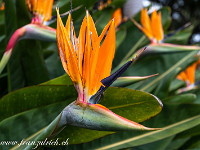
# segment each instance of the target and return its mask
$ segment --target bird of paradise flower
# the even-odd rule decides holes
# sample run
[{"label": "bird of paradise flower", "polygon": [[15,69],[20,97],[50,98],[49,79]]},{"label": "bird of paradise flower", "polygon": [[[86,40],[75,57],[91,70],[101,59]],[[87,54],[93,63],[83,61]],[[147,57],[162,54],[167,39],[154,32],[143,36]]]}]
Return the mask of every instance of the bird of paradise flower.
[{"label": "bird of paradise flower", "polygon": [[[57,23],[57,30],[56,35],[58,48],[62,64],[64,69],[70,77],[73,82],[76,89],[78,93],[78,97],[76,101],[67,106],[63,111],[61,120],[62,124],[66,124],[81,127],[98,130],[107,130],[111,131],[124,130],[156,130],[156,128],[149,128],[129,120],[117,115],[102,105],[98,104],[98,102],[104,92],[132,63],[134,59],[131,60],[125,64],[117,71],[111,75],[110,74],[115,51],[115,29],[114,20],[111,20],[105,27],[102,32],[100,36],[98,36],[93,19],[87,11],[82,23],[79,33],[79,37],[77,38],[74,31],[73,23],[71,17],[70,13],[65,27],[63,24],[57,9],[57,14],[58,18]],[[156,98],[161,106],[163,104]],[[138,53],[135,59],[141,54]],[[63,116],[65,117],[63,120]]]},{"label": "bird of paradise flower", "polygon": [[[141,15],[140,19],[141,25],[137,22],[131,17],[129,19],[143,32],[150,41],[150,44],[149,44],[144,47],[147,47],[144,53],[142,54],[145,55],[151,53],[162,53],[179,52],[195,50],[200,50],[200,46],[180,45],[168,43],[164,43],[165,37],[163,28],[162,23],[162,17],[161,12],[157,12],[155,9],[151,15],[151,19],[148,14],[147,9],[142,9],[141,11]],[[135,51],[132,51],[137,47],[134,47],[134,49],[130,51],[129,52],[122,60],[120,64],[114,70],[114,71],[121,67],[123,63],[128,61],[128,60],[136,55]],[[179,28],[178,32],[180,30]]]},{"label": "bird of paradise flower", "polygon": [[195,74],[197,66],[198,65],[200,64],[200,59],[198,59],[198,60],[189,66],[183,71],[181,72],[177,75],[177,79],[184,81],[186,83],[186,87],[182,88],[177,91],[177,93],[180,93],[195,89],[199,88],[198,87],[198,85],[196,85],[195,78]]},{"label": "bird of paradise flower", "polygon": [[[28,10],[31,12],[32,16],[32,18],[31,23],[24,26],[16,30],[10,39],[7,46],[4,54],[0,62],[0,73],[1,73],[9,60],[12,53],[13,49],[18,41],[22,39],[34,39],[47,41],[52,42],[56,42],[56,30],[53,28],[46,26],[54,20],[55,20],[55,17],[52,17],[52,8],[54,0],[25,0]],[[63,16],[65,15],[67,14],[63,14]]]},{"label": "bird of paradise flower", "polygon": [[166,43],[162,42],[164,41],[164,32],[162,24],[162,21],[161,12],[157,12],[155,9],[151,15],[151,20],[148,14],[147,9],[142,9],[141,12],[141,24],[143,25],[138,24],[133,18],[130,18],[133,23],[146,35],[151,42],[148,46],[148,50],[146,52],[152,51],[153,52],[175,52],[189,50],[200,50],[200,47],[198,46],[191,46],[181,45]]}]

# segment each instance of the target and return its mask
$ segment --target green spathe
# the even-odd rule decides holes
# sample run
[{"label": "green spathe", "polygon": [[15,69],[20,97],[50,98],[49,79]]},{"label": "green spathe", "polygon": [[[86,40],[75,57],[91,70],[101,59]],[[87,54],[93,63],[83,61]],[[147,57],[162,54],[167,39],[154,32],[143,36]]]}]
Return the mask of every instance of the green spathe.
[{"label": "green spathe", "polygon": [[[97,104],[84,103],[80,102],[74,102],[69,105],[63,110],[63,113],[61,120],[65,119],[65,123],[69,125],[91,129],[97,130],[108,131],[114,131],[133,130],[157,130],[154,128],[148,128],[141,125],[135,122],[129,120],[117,115],[105,107],[101,105]],[[67,118],[63,118],[63,117],[65,117]]]}]

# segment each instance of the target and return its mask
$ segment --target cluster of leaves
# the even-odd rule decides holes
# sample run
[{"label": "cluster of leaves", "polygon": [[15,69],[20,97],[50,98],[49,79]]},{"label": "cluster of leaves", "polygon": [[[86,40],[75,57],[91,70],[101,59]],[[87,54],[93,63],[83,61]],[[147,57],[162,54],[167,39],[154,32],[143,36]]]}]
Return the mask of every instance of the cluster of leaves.
[{"label": "cluster of leaves", "polygon": [[[157,73],[160,74],[147,80],[138,81],[137,83],[127,82],[130,84],[122,84],[123,88],[110,87],[105,93],[102,104],[114,112],[136,122],[141,122],[148,119],[161,111],[153,96],[145,92],[151,93],[157,96],[164,104],[163,109],[159,115],[143,123],[147,126],[163,128],[162,130],[147,132],[136,131],[134,132],[118,132],[98,131],[69,126],[54,138],[59,138],[59,141],[64,141],[69,138],[69,145],[65,146],[57,146],[57,149],[119,149],[131,147],[134,149],[157,149],[161,150],[168,149],[191,149],[200,148],[200,108],[200,99],[199,101],[200,92],[196,90],[180,94],[175,93],[178,89],[184,86],[184,82],[178,81],[176,78],[179,72],[183,70],[195,60],[194,56],[197,52],[170,53],[166,54],[149,55],[140,59],[125,72],[124,76],[145,76]],[[62,110],[66,106],[76,99],[77,95],[69,76],[65,75],[59,57],[56,43],[50,43],[33,40],[22,40],[17,44],[7,67],[0,76],[0,141],[20,141],[23,139],[32,139],[54,119]],[[2,55],[10,37],[16,29],[30,22],[30,15],[27,10],[25,5],[24,0],[6,0],[5,11],[0,11],[0,25],[2,30],[0,32],[0,55]],[[121,25],[119,30],[116,33],[116,50],[115,59],[113,63],[113,71],[128,55],[130,56],[138,49],[149,43],[144,36],[130,20]],[[122,6],[124,1],[116,0],[108,7],[100,11],[94,12],[92,9],[96,1],[92,0],[85,1],[73,0],[73,7],[82,6],[79,10],[73,12],[73,19],[75,23],[75,30],[78,31],[85,12],[85,8],[89,9],[96,23],[99,34],[111,18],[115,9]],[[193,28],[192,26],[170,37],[167,42],[171,43],[186,44]],[[171,22],[170,13],[170,8],[161,8],[164,30],[167,30]],[[67,1],[56,1],[60,9],[60,13],[70,9],[70,3]],[[8,149],[15,145],[4,145],[1,149]],[[49,147],[45,147],[45,149],[56,149]],[[56,24],[52,24],[52,27],[56,28]],[[24,149],[23,146],[17,149]],[[139,15],[135,19],[139,19]],[[56,14],[54,9],[53,14]]]}]

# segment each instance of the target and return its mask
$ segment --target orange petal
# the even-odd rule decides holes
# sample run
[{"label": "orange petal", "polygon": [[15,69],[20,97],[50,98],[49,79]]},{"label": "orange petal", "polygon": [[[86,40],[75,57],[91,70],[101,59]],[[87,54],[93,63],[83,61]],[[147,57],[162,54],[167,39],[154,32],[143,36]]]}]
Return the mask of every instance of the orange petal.
[{"label": "orange petal", "polygon": [[152,38],[153,36],[152,30],[150,22],[150,20],[149,16],[147,12],[147,9],[142,9],[141,12],[141,23],[143,27],[142,30],[148,38]]},{"label": "orange petal", "polygon": [[[65,28],[64,27],[58,12],[57,10],[58,16],[58,25],[56,35],[57,33],[57,39],[58,47],[62,63],[66,71],[71,78],[73,82],[82,84],[80,85],[85,89],[82,91],[78,91],[80,95],[80,100],[89,100],[89,97],[93,95],[97,92],[101,85],[101,80],[105,78],[110,75],[112,65],[112,61],[114,57],[115,49],[115,31],[114,20],[110,21],[103,31],[99,38],[94,23],[94,21],[87,11],[86,16],[83,20],[80,30],[79,35],[78,42],[72,43],[75,41],[77,41],[75,35],[74,30],[72,26],[71,20],[71,16],[69,15]],[[101,46],[100,45],[100,40],[104,39]],[[75,36],[71,36],[72,33]],[[73,30],[73,33],[70,32]],[[105,40],[104,38],[105,35]]]},{"label": "orange petal", "polygon": [[[114,57],[115,49],[115,30],[114,21],[112,21],[108,24],[110,24],[109,29],[105,38],[101,46],[99,51],[97,63],[95,73],[95,77],[93,81],[93,88],[92,92],[93,92],[97,91],[100,87],[102,85],[100,81],[105,78],[109,76],[111,71],[112,63]],[[104,28],[103,34],[104,33],[106,33]],[[107,29],[108,29],[108,26],[104,27]],[[103,37],[105,36],[101,34],[101,37]]]},{"label": "orange petal", "polygon": [[106,34],[106,33],[108,30],[108,29],[113,21],[114,20],[110,20],[108,24],[106,25],[101,34],[99,37],[100,39],[101,42],[102,40]]},{"label": "orange petal", "polygon": [[164,35],[162,24],[161,19],[161,13],[158,13],[158,15],[156,10],[152,13],[151,20],[151,25],[153,36],[159,41],[163,39]]},{"label": "orange petal", "polygon": [[[46,0],[37,0],[37,13],[42,14],[44,13],[44,9],[46,8],[45,2],[46,4]],[[44,16],[43,15],[43,17],[44,17]]]},{"label": "orange petal", "polygon": [[[70,77],[71,76],[69,71],[68,70],[67,63],[66,59],[67,60],[65,52],[65,48],[63,39],[63,35],[61,33],[62,31],[60,23],[61,24],[59,17],[58,19],[57,22],[57,30],[56,34],[57,33],[56,35],[58,48],[62,64],[64,69],[67,73]],[[57,10],[57,15],[59,15],[58,12]]]},{"label": "orange petal", "polygon": [[79,40],[78,38],[79,42],[77,55],[78,59],[78,64],[81,75],[83,71],[82,67],[83,68],[82,66],[83,64],[83,57],[85,49],[85,44],[86,38],[85,40],[86,28],[86,17],[85,17],[82,22],[82,23],[79,33]]},{"label": "orange petal", "polygon": [[79,69],[82,75],[82,79],[83,87],[88,88],[86,89],[90,91],[92,88],[92,84],[93,78],[95,78],[94,74],[95,74],[96,65],[98,57],[98,53],[100,44],[100,39],[99,41],[98,35],[96,30],[95,25],[91,17],[88,12],[86,12],[86,16],[83,21],[80,29],[79,38],[78,55]]},{"label": "orange petal", "polygon": [[91,62],[90,71],[89,92],[90,94],[93,88],[92,86],[94,78],[96,78],[95,76],[95,72],[98,59],[100,46],[100,41],[96,30],[95,25],[91,16],[89,14],[88,19],[90,25],[91,41],[91,57],[90,55],[91,59],[90,57],[92,64]]},{"label": "orange petal", "polygon": [[112,16],[112,18],[114,18],[115,23],[115,27],[116,27],[122,23],[122,10],[123,9],[119,8],[115,10]]},{"label": "orange petal", "polygon": [[48,0],[46,3],[46,7],[44,13],[44,21],[47,21],[51,19],[52,13],[52,9],[54,0]]},{"label": "orange petal", "polygon": [[[81,76],[78,67],[78,61],[77,57],[75,53],[75,51],[71,42],[69,35],[66,30],[63,24],[58,11],[57,9],[57,17],[58,15],[57,26],[58,24],[56,35],[57,35],[57,39],[59,52],[61,58],[62,64],[68,68],[66,69],[65,69],[71,78],[74,83],[80,83],[81,81]],[[70,17],[67,18],[70,19]]]},{"label": "orange petal", "polygon": [[197,64],[197,62],[194,63],[187,68],[185,72],[186,72],[188,80],[189,80],[190,84],[194,84],[195,82],[195,72]]}]

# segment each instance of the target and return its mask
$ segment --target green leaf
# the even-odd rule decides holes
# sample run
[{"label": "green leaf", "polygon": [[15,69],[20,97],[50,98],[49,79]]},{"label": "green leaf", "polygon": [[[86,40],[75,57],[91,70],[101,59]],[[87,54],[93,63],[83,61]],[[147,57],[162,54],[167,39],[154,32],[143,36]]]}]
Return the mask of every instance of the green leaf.
[{"label": "green leaf", "polygon": [[[12,92],[6,96],[0,101],[0,105],[2,112],[0,112],[2,120],[3,119],[8,117],[12,118],[13,117],[10,121],[16,120],[15,117],[20,116],[22,117],[30,112],[35,108],[36,109],[39,107],[44,107],[46,108],[49,103],[53,105],[56,101],[58,103],[58,107],[63,108],[63,101],[67,99],[66,103],[68,103],[75,99],[73,94],[74,88],[71,86],[59,86],[53,85],[49,86],[45,85],[41,86],[34,86],[26,88]],[[132,120],[136,122],[141,122],[150,118],[154,116],[160,112],[162,108],[161,108],[160,104],[155,97],[147,93],[123,88],[109,88],[106,92],[102,104],[103,105],[110,109],[115,113],[128,119]],[[70,137],[70,143],[73,144],[91,141],[93,140],[112,133],[113,132],[108,132],[98,131],[68,126],[58,137],[66,140],[66,137]],[[26,128],[27,133],[31,133],[33,134],[32,130],[39,130],[45,126],[41,126],[33,127],[29,125]],[[20,132],[20,130],[16,130],[10,126],[8,126],[9,132]],[[41,111],[37,110],[41,113],[41,116],[44,112],[47,120],[53,117],[50,115],[46,115],[45,111]],[[15,128],[20,128],[26,121],[21,121],[20,119],[21,124],[17,123]],[[31,118],[30,116],[25,119],[28,122],[32,122],[33,116]],[[16,134],[23,139],[27,137],[20,134]],[[3,136],[8,136],[5,132]],[[37,119],[37,115],[33,118]],[[2,121],[3,123],[6,119]],[[44,119],[39,119],[42,121]],[[46,124],[46,121],[43,123]],[[54,109],[52,105],[52,109]],[[87,138],[83,137],[87,136]]]},{"label": "green leaf", "polygon": [[167,70],[162,74],[158,77],[143,87],[141,90],[148,91],[148,92],[153,90],[162,79],[163,81],[163,77],[164,78],[169,74],[172,72],[173,72],[178,68],[184,65],[185,63],[186,65],[186,62],[193,58],[195,57],[193,56],[197,53],[195,52],[191,52],[191,53],[187,55],[184,57],[174,65],[170,68]]},{"label": "green leaf", "polygon": [[120,30],[116,32],[116,49],[118,49],[118,48],[122,42],[123,42],[125,38],[127,33],[126,34],[126,29],[120,29]]},{"label": "green leaf", "polygon": [[177,135],[173,140],[167,147],[166,149],[177,149],[181,148],[184,144],[185,143],[191,138],[189,137],[181,138],[177,138]]},{"label": "green leaf", "polygon": [[183,81],[176,79],[173,81],[172,82],[170,86],[170,90],[169,88],[170,92],[173,92],[179,89],[179,88],[186,87],[186,83]]},{"label": "green leaf", "polygon": [[177,104],[181,103],[179,104],[183,103],[181,104],[188,103],[194,103],[195,99],[196,101],[197,96],[195,94],[189,93],[185,93],[187,94],[182,94],[169,97],[165,99],[163,99],[163,102],[166,103],[177,103],[175,104],[179,103]]},{"label": "green leaf", "polygon": [[171,16],[171,8],[169,7],[165,7],[161,9],[162,21],[162,23],[164,31],[165,31],[170,27],[172,19]]},{"label": "green leaf", "polygon": [[164,150],[168,149],[166,148],[171,141],[173,140],[174,136],[172,136],[161,140],[157,140],[157,141],[146,144],[139,146],[134,147],[134,150],[151,150],[149,149],[156,150]]},{"label": "green leaf", "polygon": [[194,27],[192,26],[191,26],[187,28],[178,32],[174,35],[166,39],[165,38],[165,43],[169,43],[180,44],[187,44],[187,42],[192,33]]},{"label": "green leaf", "polygon": [[175,70],[174,68],[174,71],[170,73],[164,78],[163,78],[155,90],[154,95],[155,95],[161,99],[166,98],[169,92],[170,85],[173,79],[176,78],[177,74],[179,73],[181,69],[180,68],[176,68]]},{"label": "green leaf", "polygon": [[[25,140],[22,141],[25,142],[29,142],[29,141],[37,143],[39,141],[46,141],[44,140],[51,136],[55,129],[56,129],[62,115],[63,114],[59,114],[48,126],[38,132],[32,137],[29,138]],[[23,149],[30,150],[35,149],[40,147],[40,145],[28,144],[25,144],[21,145],[17,145],[11,149],[14,150],[25,150]]]},{"label": "green leaf", "polygon": [[197,126],[192,128],[181,133],[177,135],[177,138],[185,138],[189,137],[196,136],[200,135],[200,125]]},{"label": "green leaf", "polygon": [[[119,115],[133,121],[137,122],[141,122],[145,120],[149,119],[159,113],[162,109],[159,102],[151,95],[150,94],[139,91],[122,88],[109,88],[105,93],[104,98],[101,104],[111,110],[118,115]],[[68,137],[70,137],[69,144],[85,143],[112,133],[113,132],[98,131],[86,129],[70,126],[61,132],[61,133],[58,137],[63,140],[67,138]],[[86,137],[88,138],[83,138]]]},{"label": "green leaf", "polygon": [[200,142],[199,138],[200,140],[200,135],[196,136],[194,136],[189,139],[188,141],[184,143],[184,146],[183,144],[181,148],[180,146],[180,149],[185,149],[183,148],[193,150],[198,150],[200,147]]},{"label": "green leaf", "polygon": [[3,97],[0,101],[0,120],[2,120],[8,117],[10,117],[19,113],[30,110],[34,108],[36,108],[63,101],[67,99],[73,99],[69,102],[71,102],[76,99],[77,95],[77,93],[75,89],[71,84],[71,86],[63,85],[50,85],[52,86],[45,85],[41,85],[39,86],[34,86],[21,89],[10,93]]},{"label": "green leaf", "polygon": [[57,44],[54,43],[52,44],[46,49],[51,50],[53,49],[54,51],[53,55],[52,55],[46,59],[45,60],[46,65],[49,73],[50,79],[53,79],[58,77],[64,74],[65,74],[65,72],[62,65],[59,54],[57,47]]},{"label": "green leaf", "polygon": [[73,82],[72,82],[70,77],[66,74],[64,75],[63,75],[54,79],[48,81],[41,84],[42,85],[73,85]]},{"label": "green leaf", "polygon": [[170,53],[179,52],[188,51],[192,51],[194,50],[199,51],[200,49],[200,47],[198,46],[185,45],[181,45],[166,43],[161,43],[157,44],[152,44],[148,45],[146,51],[148,54],[155,53]]},{"label": "green leaf", "polygon": [[123,77],[119,77],[112,85],[112,86],[119,87],[124,87],[140,81],[142,81],[149,78],[153,76],[154,76],[156,75],[151,75],[149,76],[142,76],[144,77],[138,76],[133,76]]},{"label": "green leaf", "polygon": [[[48,105],[44,107],[41,107],[27,111],[18,114],[8,118],[0,122],[0,133],[1,131],[0,137],[0,141],[18,141],[18,145],[23,139],[23,141],[28,137],[33,134],[36,133],[33,137],[29,138],[33,140],[35,135],[37,135],[49,124],[54,120],[54,122],[55,122],[54,118],[59,115],[62,110],[62,109],[70,102],[66,100],[65,102]],[[3,149],[7,150],[7,149],[12,147],[15,145],[8,145],[3,147]],[[51,127],[52,123],[50,126],[50,130],[45,130],[51,132],[54,127],[55,124]],[[47,137],[49,136],[49,135],[45,133],[42,134]],[[23,146],[28,146],[26,145],[25,145]]]}]

